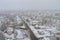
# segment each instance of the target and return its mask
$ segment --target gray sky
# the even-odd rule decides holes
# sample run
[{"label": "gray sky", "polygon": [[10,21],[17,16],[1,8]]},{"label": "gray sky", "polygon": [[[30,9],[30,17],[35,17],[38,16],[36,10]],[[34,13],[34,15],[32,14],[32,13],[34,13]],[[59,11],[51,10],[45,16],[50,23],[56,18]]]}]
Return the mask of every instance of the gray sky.
[{"label": "gray sky", "polygon": [[0,11],[3,10],[12,10],[25,9],[50,9],[54,10],[55,9],[60,10],[60,0],[0,0]]}]

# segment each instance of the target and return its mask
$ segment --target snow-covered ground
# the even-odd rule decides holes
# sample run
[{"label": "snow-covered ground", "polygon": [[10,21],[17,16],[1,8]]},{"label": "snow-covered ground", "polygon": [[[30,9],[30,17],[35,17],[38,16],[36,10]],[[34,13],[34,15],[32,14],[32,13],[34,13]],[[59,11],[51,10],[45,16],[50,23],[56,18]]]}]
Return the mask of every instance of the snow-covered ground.
[{"label": "snow-covered ground", "polygon": [[[32,31],[36,38],[40,40],[41,38],[43,38],[42,40],[50,40],[51,37],[57,37],[60,38],[60,27],[59,26],[60,26],[60,19],[56,19],[58,16],[57,16],[58,14],[57,15],[55,13],[53,14],[47,11],[45,11],[43,12],[43,11],[40,12],[40,11],[38,11],[37,12],[36,11],[34,12],[34,11],[29,11],[29,12],[26,11],[26,12],[24,12],[24,14],[21,14],[21,13],[23,13],[23,12],[20,12],[20,14],[16,14],[15,15],[13,14],[13,15],[10,15],[9,16],[7,15],[7,16],[0,16],[0,31],[2,31],[2,34],[5,37],[5,40],[8,40],[11,39],[11,40],[16,39],[16,40],[31,40],[31,38],[30,38],[30,33],[26,25],[27,24],[29,28],[31,29],[31,31]],[[12,27],[13,28],[13,30],[12,29],[5,30],[9,27]],[[11,30],[14,32],[11,32]],[[26,22],[24,23],[24,21]],[[31,14],[31,13],[33,13]],[[23,20],[25,20],[23,21]],[[27,23],[25,24],[25,23]],[[1,30],[1,29],[3,29]],[[17,12],[18,13],[18,12]],[[20,14],[21,14],[21,15]],[[22,17],[22,18],[21,18]],[[6,30],[6,31],[5,31]],[[10,30],[10,31],[9,30]],[[9,32],[8,32],[9,31]],[[0,32],[1,33],[1,32]],[[10,34],[11,33],[11,34]]]}]

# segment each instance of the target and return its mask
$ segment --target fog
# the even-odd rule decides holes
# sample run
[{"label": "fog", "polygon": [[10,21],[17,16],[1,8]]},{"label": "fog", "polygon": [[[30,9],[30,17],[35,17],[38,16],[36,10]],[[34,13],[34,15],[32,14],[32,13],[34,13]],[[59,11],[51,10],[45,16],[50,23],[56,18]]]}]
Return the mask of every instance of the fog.
[{"label": "fog", "polygon": [[41,9],[45,10],[46,9],[53,10],[57,9],[55,10],[60,10],[60,0],[0,0],[0,11],[5,10],[13,10],[26,9],[40,9],[43,10]]}]

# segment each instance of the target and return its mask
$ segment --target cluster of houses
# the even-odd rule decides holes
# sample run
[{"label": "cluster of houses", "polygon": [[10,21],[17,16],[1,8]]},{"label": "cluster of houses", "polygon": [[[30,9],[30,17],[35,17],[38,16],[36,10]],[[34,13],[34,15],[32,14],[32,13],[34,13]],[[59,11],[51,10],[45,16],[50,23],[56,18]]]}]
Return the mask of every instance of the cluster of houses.
[{"label": "cluster of houses", "polygon": [[[0,16],[0,40],[60,40],[60,25],[59,24],[60,23],[60,20],[56,20],[55,17],[53,17],[53,15],[50,14],[49,16],[48,13],[47,14],[44,14],[45,12],[43,14],[41,14],[40,13],[36,15],[33,14],[33,15],[26,15],[26,14],[25,15],[15,15],[13,14],[14,15]],[[44,14],[44,15],[43,14]]]},{"label": "cluster of houses", "polygon": [[[30,40],[30,37],[29,32],[24,23],[19,16],[15,16],[13,19],[11,16],[10,20],[11,19],[10,21],[8,17],[7,20],[4,20],[3,24],[1,20],[2,25],[0,27],[0,35],[3,35],[1,36],[0,36],[0,40]],[[3,19],[3,18],[2,17],[2,19]],[[2,38],[2,36],[3,36],[3,37]]]},{"label": "cluster of houses", "polygon": [[[45,18],[41,20],[39,17],[40,20],[38,20],[38,16],[33,17],[35,16],[32,17],[31,15],[30,17],[28,16],[29,17],[25,16],[23,17],[25,21],[28,25],[28,26],[34,35],[37,39],[38,40],[60,40],[60,31],[59,27],[58,23],[59,25],[59,20],[56,20],[52,18]],[[51,19],[51,20],[50,21],[50,19]]]}]

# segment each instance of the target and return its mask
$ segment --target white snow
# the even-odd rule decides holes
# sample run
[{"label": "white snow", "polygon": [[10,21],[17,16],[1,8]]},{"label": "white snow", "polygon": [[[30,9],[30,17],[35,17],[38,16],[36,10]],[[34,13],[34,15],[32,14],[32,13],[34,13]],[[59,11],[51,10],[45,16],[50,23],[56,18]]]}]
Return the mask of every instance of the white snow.
[{"label": "white snow", "polygon": [[14,38],[14,34],[9,35],[6,33],[3,34],[3,35],[5,38],[5,40],[13,40]]},{"label": "white snow", "polygon": [[19,29],[15,29],[16,34],[17,32],[16,38],[23,38],[23,34],[21,30]]}]

